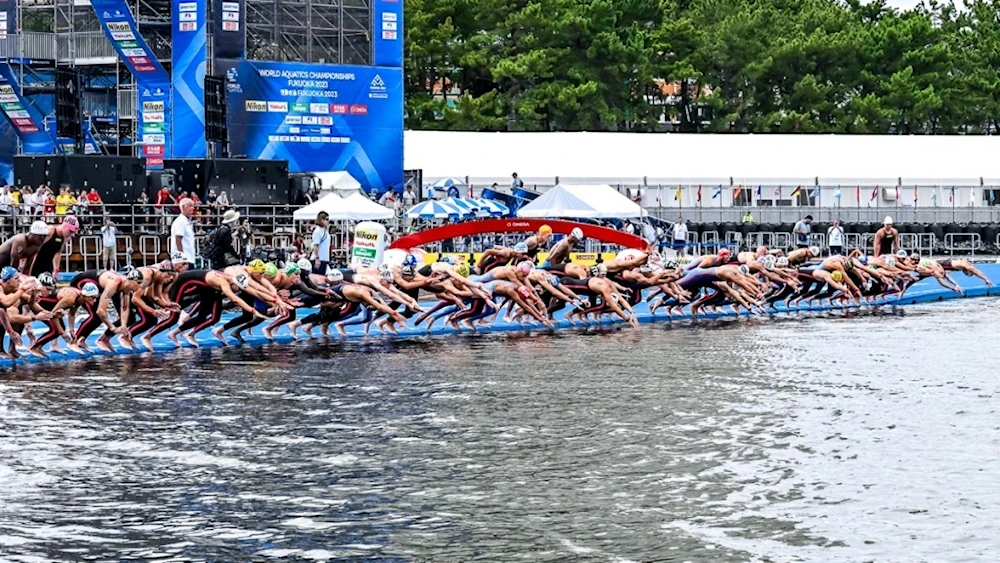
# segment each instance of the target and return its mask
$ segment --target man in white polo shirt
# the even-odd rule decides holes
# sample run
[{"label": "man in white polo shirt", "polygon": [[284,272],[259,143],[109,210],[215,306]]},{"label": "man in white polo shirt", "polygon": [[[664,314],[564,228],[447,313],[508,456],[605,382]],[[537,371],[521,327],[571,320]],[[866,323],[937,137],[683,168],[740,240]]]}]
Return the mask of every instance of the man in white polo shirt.
[{"label": "man in white polo shirt", "polygon": [[331,239],[329,231],[328,216],[327,212],[320,212],[317,217],[312,236],[312,241],[310,253],[313,264],[313,274],[326,275],[330,257],[330,253]]},{"label": "man in white polo shirt", "polygon": [[193,265],[196,257],[194,230],[191,218],[195,213],[195,203],[189,198],[184,198],[179,203],[181,214],[176,217],[171,226],[170,247],[170,252],[171,256],[180,253]]}]

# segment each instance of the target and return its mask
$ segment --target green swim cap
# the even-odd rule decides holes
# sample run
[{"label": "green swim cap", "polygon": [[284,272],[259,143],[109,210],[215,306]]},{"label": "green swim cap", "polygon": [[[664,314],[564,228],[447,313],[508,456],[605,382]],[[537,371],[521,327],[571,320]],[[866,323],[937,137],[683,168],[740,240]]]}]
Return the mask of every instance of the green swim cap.
[{"label": "green swim cap", "polygon": [[299,274],[300,270],[299,265],[295,262],[289,262],[286,266],[284,271],[286,275],[294,275]]},{"label": "green swim cap", "polygon": [[931,263],[929,259],[924,258],[919,261],[919,265],[921,268],[925,268],[925,269],[930,267]]},{"label": "green swim cap", "polygon": [[265,266],[264,271],[264,275],[270,277],[276,277],[279,271],[277,266],[272,262],[268,262]]}]

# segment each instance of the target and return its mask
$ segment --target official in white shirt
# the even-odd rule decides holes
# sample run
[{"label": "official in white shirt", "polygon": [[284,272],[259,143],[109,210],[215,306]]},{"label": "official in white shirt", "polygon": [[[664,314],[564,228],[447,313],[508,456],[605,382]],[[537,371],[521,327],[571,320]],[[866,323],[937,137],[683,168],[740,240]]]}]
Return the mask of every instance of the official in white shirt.
[{"label": "official in white shirt", "polygon": [[181,253],[191,264],[195,263],[196,255],[193,223],[191,219],[195,214],[195,205],[192,199],[188,198],[183,198],[179,203],[181,214],[176,217],[171,226],[170,247],[170,252],[171,256]]},{"label": "official in white shirt", "polygon": [[844,244],[845,232],[838,219],[836,219],[828,229],[827,236],[827,240],[830,253],[831,256],[842,255],[844,254]]}]

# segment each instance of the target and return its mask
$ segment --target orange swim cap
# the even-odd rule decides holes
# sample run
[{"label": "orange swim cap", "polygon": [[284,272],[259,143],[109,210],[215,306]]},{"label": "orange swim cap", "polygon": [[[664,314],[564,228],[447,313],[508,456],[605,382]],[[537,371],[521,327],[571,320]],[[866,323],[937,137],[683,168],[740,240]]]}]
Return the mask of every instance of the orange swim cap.
[{"label": "orange swim cap", "polygon": [[541,226],[538,231],[538,234],[541,236],[551,235],[553,231],[551,227],[550,226],[546,224]]}]

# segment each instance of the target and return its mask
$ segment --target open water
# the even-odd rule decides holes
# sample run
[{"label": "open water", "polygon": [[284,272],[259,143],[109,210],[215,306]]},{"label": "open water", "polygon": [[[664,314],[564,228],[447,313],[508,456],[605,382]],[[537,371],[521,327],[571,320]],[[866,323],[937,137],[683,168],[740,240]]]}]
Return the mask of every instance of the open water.
[{"label": "open water", "polygon": [[904,312],[810,316],[549,333],[513,334],[207,350],[26,367],[0,375],[0,561],[161,560],[637,561],[995,561],[1000,549],[1000,377],[1000,300],[979,299],[906,308]]}]

